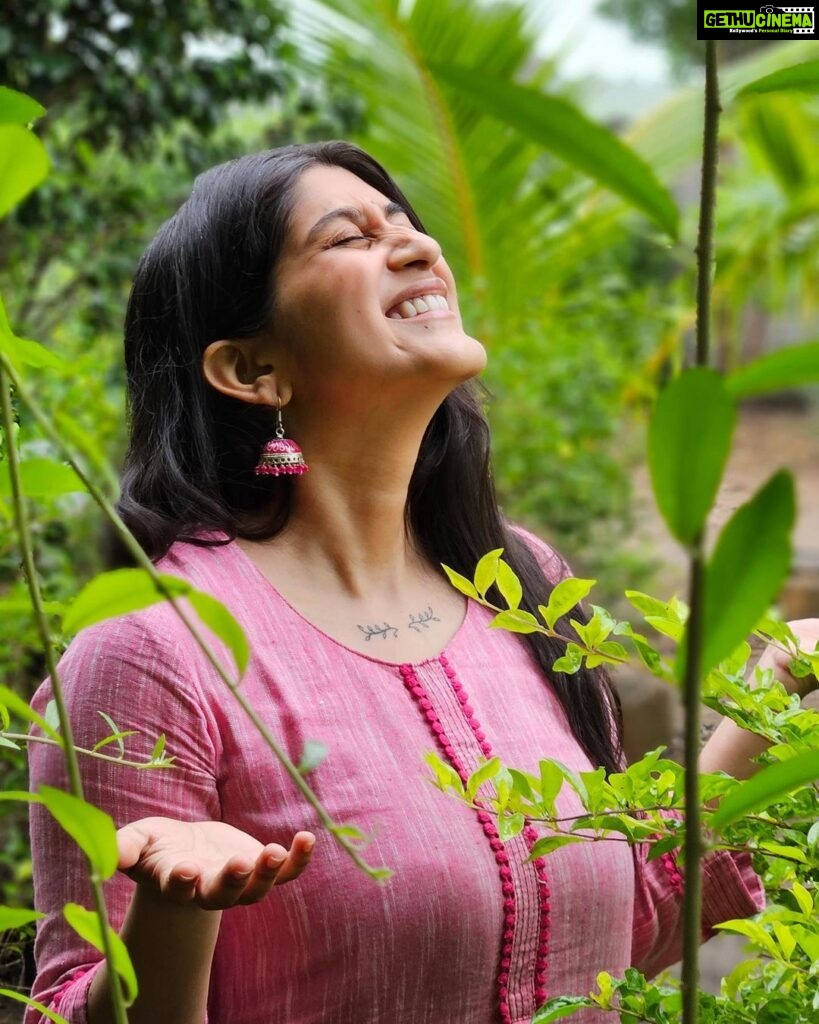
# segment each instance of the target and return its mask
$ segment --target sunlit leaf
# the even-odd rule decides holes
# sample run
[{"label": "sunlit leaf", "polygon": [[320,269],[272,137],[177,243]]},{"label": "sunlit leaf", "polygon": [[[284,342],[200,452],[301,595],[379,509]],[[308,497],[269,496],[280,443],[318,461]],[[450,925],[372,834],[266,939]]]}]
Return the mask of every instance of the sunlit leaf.
[{"label": "sunlit leaf", "polygon": [[14,691],[0,683],[0,703],[13,715],[17,716],[38,726],[44,734],[62,746],[62,740],[56,729],[44,718],[32,709],[28,703]]},{"label": "sunlit leaf", "polygon": [[705,634],[702,653],[701,670],[706,673],[730,654],[749,635],[778,593],[788,574],[791,554],[790,535],[795,515],[795,503],[792,477],[786,472],[778,472],[750,500],[739,508],[722,530],[707,568],[704,599]]},{"label": "sunlit leaf", "polygon": [[766,808],[798,787],[819,780],[819,751],[807,751],[787,760],[765,767],[750,779],[741,783],[722,800],[710,823],[711,827],[718,832],[747,815]]},{"label": "sunlit leaf", "polygon": [[20,338],[15,335],[10,324],[4,302],[0,296],[0,350],[11,362],[15,367],[28,366],[36,368],[59,368],[63,366],[63,360],[55,353],[33,340]]},{"label": "sunlit leaf", "polygon": [[38,792],[41,801],[60,825],[75,841],[104,880],[113,876],[117,869],[118,857],[115,826],[110,816],[96,807],[70,793],[48,786],[41,786]]},{"label": "sunlit leaf", "polygon": [[0,86],[0,123],[7,124],[27,125],[44,115],[46,111],[44,107],[30,96],[5,86]]},{"label": "sunlit leaf", "polygon": [[0,217],[4,216],[44,180],[49,173],[49,161],[45,148],[39,138],[24,127],[14,124],[0,124]]},{"label": "sunlit leaf", "polygon": [[443,568],[451,584],[458,590],[466,596],[473,599],[477,599],[479,595],[473,583],[465,577],[451,569],[451,568],[443,564]]},{"label": "sunlit leaf", "polygon": [[55,1024],[70,1024],[64,1017],[59,1014],[38,1001],[15,990],[4,988],[0,988],[0,997],[11,999],[19,1002],[36,1010],[44,1017]]},{"label": "sunlit leaf", "polygon": [[9,929],[16,929],[44,917],[43,913],[32,909],[6,906],[0,906],[0,933]]},{"label": "sunlit leaf", "polygon": [[819,92],[819,60],[813,60],[784,68],[762,77],[745,85],[736,95],[741,98],[746,95],[783,91],[801,91],[811,93]]},{"label": "sunlit leaf", "polygon": [[[75,903],[67,903],[62,910],[67,921],[80,937],[104,954],[102,926],[97,914]],[[135,1000],[138,991],[137,978],[124,941],[109,927],[108,936],[112,951],[113,967],[123,983],[125,1004],[130,1006]]]},{"label": "sunlit leaf", "polygon": [[593,1000],[584,996],[560,996],[549,999],[542,1007],[538,1009],[531,1021],[531,1024],[552,1024],[552,1022],[566,1018],[585,1008],[594,1006]]},{"label": "sunlit leaf", "polygon": [[498,817],[498,833],[501,840],[505,842],[515,837],[522,831],[525,821],[524,814],[517,812],[510,815],[503,814]]},{"label": "sunlit leaf", "polygon": [[491,74],[482,69],[435,62],[429,65],[437,79],[459,91],[463,97],[483,112],[492,114],[550,152],[565,160],[622,197],[646,214],[674,238],[678,233],[679,211],[670,193],[659,181],[650,167],[612,132],[591,120],[566,100]]},{"label": "sunlit leaf", "polygon": [[232,652],[240,676],[245,671],[250,655],[249,643],[243,629],[225,605],[211,595],[199,590],[189,590],[186,595],[188,600],[195,609],[201,621],[220,638]]},{"label": "sunlit leaf", "polygon": [[521,584],[515,573],[506,562],[500,559],[497,568],[497,577],[496,582],[501,595],[511,610],[518,608],[523,596]]},{"label": "sunlit leaf", "polygon": [[577,835],[570,835],[561,834],[543,837],[535,843],[528,859],[531,860],[545,856],[564,846],[580,842],[589,842],[590,840]]},{"label": "sunlit leaf", "polygon": [[[72,467],[46,458],[34,457],[22,460],[19,464],[20,476],[23,494],[31,498],[51,499],[69,493],[86,491],[84,485]],[[0,497],[10,497],[12,493],[8,463],[4,462],[4,467],[0,475]]]},{"label": "sunlit leaf", "polygon": [[570,611],[587,596],[597,581],[595,580],[570,577],[558,583],[552,591],[546,606],[539,606],[539,611],[549,628],[553,629],[557,621]]},{"label": "sunlit leaf", "polygon": [[730,394],[736,399],[819,383],[819,340],[795,345],[790,345],[762,356],[737,369],[726,378],[726,386]]},{"label": "sunlit leaf", "polygon": [[494,584],[497,578],[499,559],[504,550],[500,548],[491,551],[481,557],[475,568],[474,579],[474,585],[479,594],[483,597],[488,589]]},{"label": "sunlit leaf", "polygon": [[488,624],[493,628],[499,628],[518,633],[530,633],[537,632],[540,627],[535,617],[526,611],[517,609],[501,611]]},{"label": "sunlit leaf", "polygon": [[[120,569],[98,575],[83,588],[68,609],[63,619],[63,630],[68,633],[74,633],[94,623],[141,609],[165,600],[165,595],[160,592],[146,571],[139,569]],[[189,594],[192,588],[187,581],[168,575],[162,575],[163,582],[174,596]]]},{"label": "sunlit leaf", "polygon": [[672,534],[683,544],[688,544],[702,528],[717,491],[729,451],[736,416],[734,404],[720,376],[712,369],[698,367],[683,372],[659,394],[649,425],[648,442],[648,458],[655,500]]}]

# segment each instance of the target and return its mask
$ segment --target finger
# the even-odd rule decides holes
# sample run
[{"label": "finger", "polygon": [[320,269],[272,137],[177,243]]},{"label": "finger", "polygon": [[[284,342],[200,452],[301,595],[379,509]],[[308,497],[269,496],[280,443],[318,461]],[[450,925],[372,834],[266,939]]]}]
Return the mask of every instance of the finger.
[{"label": "finger", "polygon": [[255,862],[248,855],[238,854],[231,857],[220,870],[211,876],[202,878],[198,889],[198,902],[204,909],[225,909],[237,903],[252,876]]},{"label": "finger", "polygon": [[303,872],[309,863],[315,843],[315,836],[309,832],[298,832],[294,838],[287,858],[277,873],[275,884],[279,885],[294,880]]},{"label": "finger", "polygon": [[181,861],[174,866],[160,884],[160,890],[163,896],[177,903],[188,903],[195,900],[200,876],[199,868],[195,863],[188,861]]},{"label": "finger", "polygon": [[264,898],[275,883],[278,873],[288,857],[288,850],[278,844],[269,844],[261,852],[257,860],[252,874],[242,894],[239,902],[246,904],[257,902]]},{"label": "finger", "polygon": [[129,824],[119,829],[117,833],[117,844],[119,856],[117,865],[120,870],[126,871],[136,865],[149,838],[142,830],[133,824]]}]

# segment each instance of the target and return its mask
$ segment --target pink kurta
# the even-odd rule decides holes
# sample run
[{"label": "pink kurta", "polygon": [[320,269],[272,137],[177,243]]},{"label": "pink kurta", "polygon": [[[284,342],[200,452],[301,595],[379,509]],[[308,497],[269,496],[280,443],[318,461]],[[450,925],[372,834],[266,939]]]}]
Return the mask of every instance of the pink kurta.
[{"label": "pink kurta", "polygon": [[[127,745],[146,754],[161,732],[176,760],[174,769],[139,771],[82,758],[87,799],[111,812],[118,826],[149,815],[223,820],[260,839],[288,845],[295,831],[308,828],[318,835],[312,863],[299,881],[274,889],[262,904],[225,911],[216,949],[208,1006],[209,1024],[524,1024],[546,996],[589,993],[599,970],[620,974],[630,963],[651,974],[680,956],[681,878],[670,858],[646,863],[645,850],[614,841],[571,845],[535,863],[525,863],[534,829],[503,845],[492,822],[430,786],[423,754],[436,749],[461,773],[473,771],[485,756],[498,755],[507,765],[533,771],[541,757],[555,758],[580,771],[591,767],[568,729],[562,708],[519,637],[486,627],[492,613],[469,601],[463,623],[440,656],[415,665],[390,663],[387,643],[374,636],[371,657],[347,648],[314,627],[289,606],[235,543],[211,550],[178,543],[159,566],[224,600],[247,632],[253,653],[241,689],[297,763],[307,740],[322,741],[330,755],[308,778],[336,821],[356,825],[372,838],[365,855],[371,864],[392,867],[394,875],[380,886],[363,876],[327,834],[168,606],[161,605],[87,629],[74,642],[60,664],[78,744],[90,747],[109,731],[96,712],[106,711],[120,728],[140,731]],[[65,925],[59,908],[70,899],[90,905],[83,865],[74,844],[41,808],[31,808],[37,906],[49,914],[38,929],[36,997],[78,1024],[85,1022],[87,990],[100,957]],[[745,856],[716,855],[704,867],[704,930],[725,919],[750,915],[760,906],[761,887]],[[65,784],[60,757],[52,748],[31,745],[32,784]],[[114,925],[122,921],[134,884],[119,874],[106,887]],[[558,801],[563,816],[581,812],[575,795],[565,788]],[[562,562],[543,548],[547,571],[556,578]],[[606,1022],[609,1015],[589,1010],[573,1019]],[[35,700],[41,711],[50,693],[44,686]]]}]

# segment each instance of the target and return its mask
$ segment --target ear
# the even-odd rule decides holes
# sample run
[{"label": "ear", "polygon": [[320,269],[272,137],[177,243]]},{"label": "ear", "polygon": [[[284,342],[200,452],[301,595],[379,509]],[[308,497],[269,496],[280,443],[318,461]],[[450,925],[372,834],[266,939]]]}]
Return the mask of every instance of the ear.
[{"label": "ear", "polygon": [[240,340],[219,340],[208,345],[203,354],[202,369],[207,382],[221,393],[248,403],[275,406],[278,398],[285,405],[290,397],[291,389],[288,383],[277,376],[272,361],[269,340],[259,339],[244,339]]}]

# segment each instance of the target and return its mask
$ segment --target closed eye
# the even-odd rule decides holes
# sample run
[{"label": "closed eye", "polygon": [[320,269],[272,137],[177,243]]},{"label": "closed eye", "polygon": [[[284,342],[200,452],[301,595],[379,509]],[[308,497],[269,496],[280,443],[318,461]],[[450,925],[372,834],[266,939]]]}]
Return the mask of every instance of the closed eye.
[{"label": "closed eye", "polygon": [[345,236],[338,238],[331,239],[327,244],[326,248],[334,247],[347,244],[351,242],[362,241],[371,241],[370,236],[360,235],[354,236]]}]

